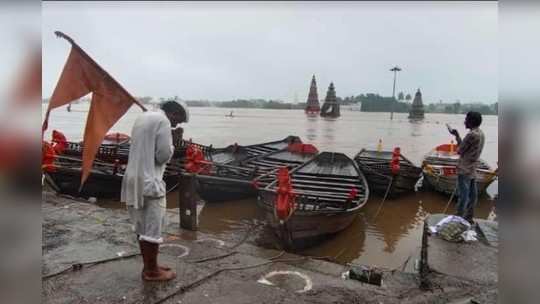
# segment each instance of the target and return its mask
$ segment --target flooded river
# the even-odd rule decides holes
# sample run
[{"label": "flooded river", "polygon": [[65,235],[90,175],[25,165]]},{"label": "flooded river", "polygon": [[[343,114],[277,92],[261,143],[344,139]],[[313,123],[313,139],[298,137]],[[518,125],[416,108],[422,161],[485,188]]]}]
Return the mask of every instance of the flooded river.
[{"label": "flooded river", "polygon": [[[446,123],[459,130],[463,135],[466,131],[463,125],[464,115],[426,114],[426,119],[419,123],[408,122],[407,114],[395,113],[393,121],[389,120],[390,113],[370,113],[342,110],[342,117],[338,119],[307,118],[301,110],[274,110],[207,108],[190,108],[190,122],[184,126],[184,136],[198,143],[220,147],[235,143],[246,145],[281,139],[289,135],[297,135],[305,142],[313,144],[321,151],[343,152],[352,158],[362,148],[376,148],[378,141],[382,140],[384,150],[399,146],[403,154],[419,166],[424,154],[437,145],[450,142],[453,137],[447,133]],[[304,254],[336,257],[338,261],[381,266],[391,268],[399,267],[420,245],[420,240],[422,220],[427,213],[440,213],[445,209],[449,197],[433,192],[418,192],[385,202],[380,213],[374,218],[382,198],[376,195],[371,196],[366,206],[351,226],[318,246],[305,250]],[[264,219],[253,199],[233,202],[207,204],[202,208],[199,219],[201,231],[211,233],[225,239],[238,239],[255,223]],[[50,132],[54,129],[60,130],[71,140],[81,140],[84,128],[87,104],[72,105],[72,112],[67,112],[65,107],[57,109],[52,112],[46,138],[50,138]],[[486,144],[482,156],[491,166],[496,167],[498,158],[498,117],[485,115],[482,127],[486,137]],[[133,107],[115,126],[112,131],[129,133],[134,119],[142,111]],[[480,199],[475,215],[480,218],[494,217],[494,206],[489,197],[484,195]],[[258,245],[269,247],[273,246],[263,231],[256,241]],[[176,204],[176,194],[170,193],[168,205],[173,208]],[[232,110],[234,117],[226,117]],[[496,184],[488,190],[496,191]]]}]

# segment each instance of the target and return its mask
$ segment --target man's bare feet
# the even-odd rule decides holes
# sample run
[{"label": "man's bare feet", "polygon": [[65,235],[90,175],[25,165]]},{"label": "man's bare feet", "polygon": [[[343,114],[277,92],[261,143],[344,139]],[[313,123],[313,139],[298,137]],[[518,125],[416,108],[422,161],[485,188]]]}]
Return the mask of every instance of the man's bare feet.
[{"label": "man's bare feet", "polygon": [[160,269],[157,270],[159,271],[143,271],[142,276],[144,280],[149,281],[168,281],[173,279],[176,278],[176,273],[172,271],[167,271]]}]

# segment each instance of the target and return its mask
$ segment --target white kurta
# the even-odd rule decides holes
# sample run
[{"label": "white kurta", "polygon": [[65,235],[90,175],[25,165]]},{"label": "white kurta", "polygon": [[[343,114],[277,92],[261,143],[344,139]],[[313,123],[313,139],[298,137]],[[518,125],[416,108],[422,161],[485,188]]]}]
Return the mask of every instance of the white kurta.
[{"label": "white kurta", "polygon": [[171,126],[170,122],[162,111],[147,111],[140,115],[135,121],[132,129],[130,149],[127,167],[122,181],[121,196],[121,202],[125,202],[127,206],[136,209],[143,209],[145,200],[153,200],[166,197],[166,187],[163,177],[167,163],[172,157],[174,150],[172,141]]}]

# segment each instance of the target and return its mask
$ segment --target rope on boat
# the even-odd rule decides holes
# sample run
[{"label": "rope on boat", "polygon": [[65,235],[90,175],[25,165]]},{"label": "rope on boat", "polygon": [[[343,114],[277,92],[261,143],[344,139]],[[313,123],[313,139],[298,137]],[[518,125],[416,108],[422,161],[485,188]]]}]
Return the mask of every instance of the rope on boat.
[{"label": "rope on boat", "polygon": [[457,184],[456,182],[456,187],[455,187],[447,204],[443,212],[443,214],[446,214],[447,211],[450,205],[450,204],[452,201],[457,189]]},{"label": "rope on boat", "polygon": [[384,196],[381,202],[377,211],[374,216],[373,220],[375,220],[380,212],[385,201],[389,193],[393,183],[394,178],[393,174],[390,178],[390,181],[388,185]]}]

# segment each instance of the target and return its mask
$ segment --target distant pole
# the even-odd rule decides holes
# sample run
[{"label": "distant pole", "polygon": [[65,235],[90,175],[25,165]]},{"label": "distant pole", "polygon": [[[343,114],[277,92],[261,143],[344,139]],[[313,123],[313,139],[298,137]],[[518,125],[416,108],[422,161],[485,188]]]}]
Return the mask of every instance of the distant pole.
[{"label": "distant pole", "polygon": [[395,92],[396,84],[397,72],[402,71],[400,70],[402,69],[397,66],[396,66],[389,70],[394,72],[393,90],[393,94],[392,95],[393,99],[391,105],[391,114],[390,119],[393,120],[393,103],[395,99]]}]

